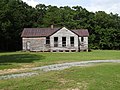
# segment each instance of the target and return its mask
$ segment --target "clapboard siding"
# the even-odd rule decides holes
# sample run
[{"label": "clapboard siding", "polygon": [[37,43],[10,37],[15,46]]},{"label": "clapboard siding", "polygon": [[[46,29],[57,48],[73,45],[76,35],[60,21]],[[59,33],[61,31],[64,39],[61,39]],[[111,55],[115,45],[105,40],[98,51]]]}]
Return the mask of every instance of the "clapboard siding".
[{"label": "clapboard siding", "polygon": [[[88,51],[88,38],[89,34],[87,30],[83,31],[85,30],[80,31],[78,30],[75,31],[71,30],[66,29],[68,28],[63,27],[63,28],[56,30],[58,29],[53,30],[49,29],[46,30],[44,27],[44,31],[43,28],[41,32],[41,29],[30,29],[30,32],[29,29],[24,29],[23,33],[22,34],[22,40],[23,50],[26,51],[52,51],[50,52],[55,51],[59,51],[57,52],[62,51],[84,51],[84,50]],[[58,37],[58,46],[56,47],[54,47],[54,37]],[[62,37],[66,37],[66,46],[63,47],[62,42]],[[50,38],[50,42],[49,45],[46,45],[46,37],[49,37]],[[70,37],[74,37],[74,45],[71,45],[70,41]],[[35,36],[32,34],[33,32],[35,35]],[[52,33],[50,33],[50,30],[51,30]],[[81,38],[83,38],[83,42],[82,40]],[[46,31],[44,32],[45,29]],[[39,33],[41,34],[38,34]]]}]

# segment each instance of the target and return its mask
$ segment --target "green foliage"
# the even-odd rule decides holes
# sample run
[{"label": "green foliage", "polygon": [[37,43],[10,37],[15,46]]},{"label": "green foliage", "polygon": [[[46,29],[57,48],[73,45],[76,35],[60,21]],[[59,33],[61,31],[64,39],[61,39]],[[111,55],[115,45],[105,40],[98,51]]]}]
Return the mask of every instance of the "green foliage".
[{"label": "green foliage", "polygon": [[3,51],[8,50],[8,51],[13,50],[20,50],[22,45],[21,44],[21,38],[20,36],[23,29],[23,28],[48,27],[52,24],[56,27],[62,27],[64,26],[70,29],[79,29],[81,28],[88,29],[90,34],[89,41],[89,47],[92,49],[115,49],[119,50],[120,48],[120,16],[117,15],[119,14],[111,14],[113,13],[108,14],[103,11],[99,11],[95,13],[87,11],[86,9],[81,7],[82,6],[75,6],[71,8],[72,7],[66,6],[62,7],[52,6],[51,5],[47,6],[43,4],[39,4],[34,8],[30,6],[27,5],[27,4],[20,0],[0,0],[0,51],[3,50]]}]

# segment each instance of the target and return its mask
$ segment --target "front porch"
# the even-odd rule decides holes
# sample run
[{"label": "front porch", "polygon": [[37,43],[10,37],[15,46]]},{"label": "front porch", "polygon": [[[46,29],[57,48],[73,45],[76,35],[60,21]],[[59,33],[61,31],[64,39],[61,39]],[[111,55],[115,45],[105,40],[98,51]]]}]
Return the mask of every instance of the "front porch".
[{"label": "front porch", "polygon": [[[47,48],[49,52],[50,51],[50,52],[78,52],[78,48],[74,47],[74,46],[64,46],[64,45],[62,46],[62,45],[58,45],[56,48],[55,46],[50,46],[50,44],[45,44],[45,48]],[[64,46],[64,47],[63,46]]]}]

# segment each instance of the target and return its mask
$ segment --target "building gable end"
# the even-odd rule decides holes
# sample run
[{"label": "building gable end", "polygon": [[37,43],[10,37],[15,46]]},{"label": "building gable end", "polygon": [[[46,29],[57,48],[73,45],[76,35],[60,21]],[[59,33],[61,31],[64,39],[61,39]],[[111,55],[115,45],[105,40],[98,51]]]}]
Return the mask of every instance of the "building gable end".
[{"label": "building gable end", "polygon": [[[61,28],[49,36],[53,36],[52,35],[62,32],[61,33],[66,36],[66,34],[67,34],[72,33],[70,34],[77,35],[77,36],[79,35],[70,30],[65,27],[64,27],[62,28]],[[70,33],[68,33],[68,32],[69,32]]]}]

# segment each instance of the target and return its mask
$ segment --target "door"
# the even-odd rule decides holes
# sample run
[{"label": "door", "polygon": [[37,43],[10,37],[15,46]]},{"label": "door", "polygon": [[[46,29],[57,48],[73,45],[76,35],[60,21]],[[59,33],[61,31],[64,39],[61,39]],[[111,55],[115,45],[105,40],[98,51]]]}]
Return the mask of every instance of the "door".
[{"label": "door", "polygon": [[30,42],[26,42],[26,50],[30,50]]}]

